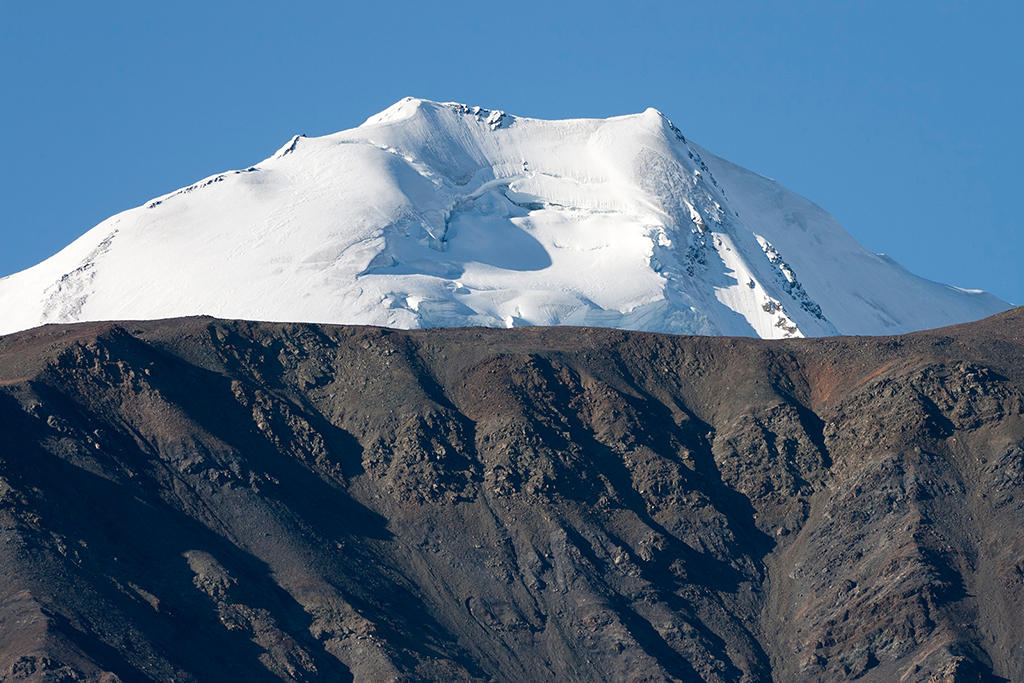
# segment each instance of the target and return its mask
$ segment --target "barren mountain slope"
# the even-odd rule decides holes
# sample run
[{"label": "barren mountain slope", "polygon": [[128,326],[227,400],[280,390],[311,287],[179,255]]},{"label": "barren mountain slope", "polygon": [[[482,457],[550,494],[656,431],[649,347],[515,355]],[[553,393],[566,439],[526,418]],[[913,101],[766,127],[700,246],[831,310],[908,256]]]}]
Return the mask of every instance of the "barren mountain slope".
[{"label": "barren mountain slope", "polygon": [[0,339],[0,673],[8,680],[171,681],[259,680],[452,681],[1024,681],[1024,371],[1021,309],[971,324],[900,337],[767,341],[673,336],[583,328],[394,330],[195,319],[44,327]]}]

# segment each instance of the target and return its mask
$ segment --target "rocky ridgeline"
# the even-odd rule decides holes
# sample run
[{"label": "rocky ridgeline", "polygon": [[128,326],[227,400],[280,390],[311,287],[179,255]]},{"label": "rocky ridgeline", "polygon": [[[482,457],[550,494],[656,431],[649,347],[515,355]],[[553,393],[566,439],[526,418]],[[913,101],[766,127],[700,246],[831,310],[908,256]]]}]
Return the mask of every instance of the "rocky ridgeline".
[{"label": "rocky ridgeline", "polygon": [[361,327],[261,324],[203,319],[45,327],[0,339],[0,676],[13,680],[161,681],[252,680],[457,681],[902,681],[910,683],[1023,680],[1024,516],[1024,314],[1017,310],[978,323],[908,336],[767,342],[567,328],[391,330]]}]

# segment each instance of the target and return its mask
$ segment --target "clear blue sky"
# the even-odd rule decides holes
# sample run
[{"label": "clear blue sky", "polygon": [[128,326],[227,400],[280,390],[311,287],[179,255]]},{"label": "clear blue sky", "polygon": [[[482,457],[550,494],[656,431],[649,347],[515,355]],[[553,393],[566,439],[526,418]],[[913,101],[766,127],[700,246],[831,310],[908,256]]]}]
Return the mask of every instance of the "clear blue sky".
[{"label": "clear blue sky", "polygon": [[536,118],[603,117],[659,108],[691,139],[720,156],[777,180],[825,208],[870,250],[887,253],[916,274],[962,287],[985,289],[1013,303],[1024,304],[1024,229],[1019,206],[1024,185],[1024,10],[1019,2],[663,2],[537,1],[410,2],[137,2],[0,2],[0,277],[42,261],[106,217],[211,174],[260,162],[295,134],[321,135],[352,127],[406,95],[478,105]]}]

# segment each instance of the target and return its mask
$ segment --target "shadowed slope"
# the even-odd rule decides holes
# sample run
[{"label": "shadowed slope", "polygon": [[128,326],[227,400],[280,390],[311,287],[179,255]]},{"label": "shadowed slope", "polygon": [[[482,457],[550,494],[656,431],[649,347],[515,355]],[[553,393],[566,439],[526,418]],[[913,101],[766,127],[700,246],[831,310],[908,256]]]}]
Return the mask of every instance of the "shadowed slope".
[{"label": "shadowed slope", "polygon": [[192,319],[40,328],[0,339],[0,591],[0,671],[12,679],[157,680],[339,680],[932,681],[1004,681],[1024,678],[1021,612],[1024,545],[1024,370],[1020,309],[976,323],[900,337],[784,341],[681,337],[581,328],[391,330]]}]

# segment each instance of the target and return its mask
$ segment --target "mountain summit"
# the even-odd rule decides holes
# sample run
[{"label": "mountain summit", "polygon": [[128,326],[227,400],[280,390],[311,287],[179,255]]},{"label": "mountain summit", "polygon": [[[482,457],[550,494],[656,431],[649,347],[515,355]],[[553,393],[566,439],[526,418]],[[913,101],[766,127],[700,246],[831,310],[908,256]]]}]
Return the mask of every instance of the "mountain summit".
[{"label": "mountain summit", "polygon": [[1009,307],[990,294],[957,289],[916,277],[887,257],[867,252],[823,209],[774,182],[714,156],[688,139],[657,110],[617,118],[549,121],[515,117],[496,110],[406,98],[354,129],[319,138],[296,137],[258,166],[216,175],[109,218],[42,264],[0,280],[0,334],[53,322],[158,318],[204,314],[227,318],[359,324],[404,328],[451,326],[589,325],[686,334],[780,337],[899,333],[981,318]]}]

